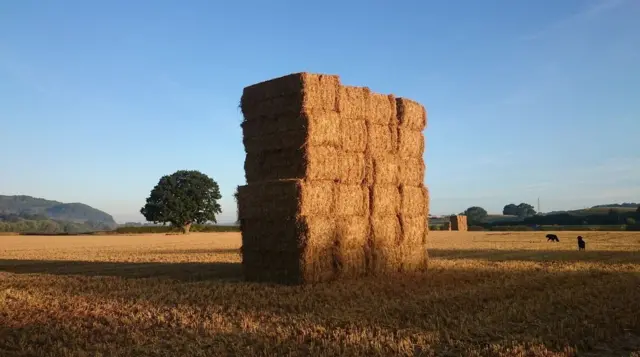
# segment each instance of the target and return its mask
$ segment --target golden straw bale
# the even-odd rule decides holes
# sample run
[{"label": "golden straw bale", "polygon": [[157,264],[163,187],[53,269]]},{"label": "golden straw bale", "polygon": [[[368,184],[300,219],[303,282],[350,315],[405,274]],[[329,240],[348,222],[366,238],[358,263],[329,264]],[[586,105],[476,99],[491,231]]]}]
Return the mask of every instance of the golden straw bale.
[{"label": "golden straw bale", "polygon": [[401,128],[398,131],[398,152],[401,158],[420,158],[423,156],[425,147],[425,138],[422,132],[414,130]]},{"label": "golden straw bale", "polygon": [[428,254],[426,244],[420,243],[402,243],[400,246],[400,250],[403,258],[402,261],[402,272],[418,272],[425,271],[428,266]]},{"label": "golden straw bale", "polygon": [[425,130],[427,123],[427,113],[425,107],[416,101],[404,98],[396,98],[397,117],[398,123],[402,128],[419,131]]},{"label": "golden straw bale", "polygon": [[[341,122],[339,114],[335,112],[319,112],[315,111],[293,116],[245,122],[241,124],[243,132],[243,141],[246,153],[253,153],[284,149],[297,149],[307,146],[328,146],[340,149],[342,145],[341,136]],[[361,134],[365,134],[364,124]]]},{"label": "golden straw bale", "polygon": [[345,152],[365,153],[367,142],[367,129],[366,122],[363,120],[347,118],[342,117],[340,121],[339,133],[334,133],[335,137],[332,139],[339,141],[341,149]]},{"label": "golden straw bale", "polygon": [[399,184],[415,186],[424,185],[426,167],[424,161],[422,157],[419,158],[402,158],[402,160],[399,160],[398,177],[398,182]]},{"label": "golden straw bale", "polygon": [[335,187],[335,205],[334,214],[342,216],[354,215],[359,216],[369,216],[369,189],[365,186],[359,185],[337,184]]},{"label": "golden straw bale", "polygon": [[371,116],[368,118],[372,123],[382,125],[389,125],[396,126],[396,103],[394,95],[386,95],[382,94],[372,93],[370,101],[371,103]]},{"label": "golden straw bale", "polygon": [[399,214],[401,200],[398,186],[394,185],[373,185],[370,190],[371,200],[371,215],[378,216],[395,215]]},{"label": "golden straw bale", "polygon": [[258,83],[244,88],[241,100],[241,107],[245,121],[268,119],[288,115],[295,115],[315,110],[326,111],[338,111],[337,101],[340,84],[339,76],[333,75],[305,73],[295,73],[289,75]]},{"label": "golden straw bale", "polygon": [[399,183],[399,161],[397,156],[393,154],[381,154],[375,157],[369,157],[369,163],[367,166],[367,171],[365,175],[367,185],[379,184],[387,184],[394,185]]},{"label": "golden straw bale", "polygon": [[336,276],[340,278],[352,278],[365,276],[367,273],[367,250],[365,246],[360,247],[350,248],[340,246],[336,248],[336,255],[335,259],[336,265]]},{"label": "golden straw bale", "polygon": [[341,153],[336,159],[338,167],[337,175],[340,183],[345,184],[361,184],[365,178],[366,166],[365,154],[361,153]]},{"label": "golden straw bale", "polygon": [[272,181],[255,183],[238,187],[238,214],[240,219],[253,218],[285,217],[298,216],[333,215],[335,207],[334,183],[330,181],[322,181],[308,182],[300,180],[287,180],[285,181]]},{"label": "golden straw bale", "polygon": [[377,276],[392,275],[401,272],[404,260],[402,248],[398,245],[384,245],[380,246],[377,246],[371,250],[371,256],[368,260],[368,273],[371,275],[379,275]]},{"label": "golden straw bale", "polygon": [[340,86],[338,92],[338,110],[342,117],[343,118],[366,120],[370,111],[371,90],[367,87],[345,86]]},{"label": "golden straw bale", "polygon": [[451,216],[450,217],[450,222],[451,230],[458,231],[467,231],[468,229],[467,216],[461,215],[453,215]]},{"label": "golden straw bale", "polygon": [[414,245],[417,244],[426,244],[426,240],[428,236],[427,226],[428,227],[426,215],[420,216],[408,216],[400,215],[400,222],[402,233],[401,243],[404,244]]},{"label": "golden straw bale", "polygon": [[396,153],[398,146],[398,131],[397,126],[389,125],[380,125],[371,123],[367,123],[367,154],[374,157]]},{"label": "golden straw bale", "polygon": [[336,219],[332,216],[300,216],[296,217],[256,218],[241,219],[242,244],[243,248],[267,252],[296,251],[311,246],[325,247],[329,246],[333,246],[336,240]]},{"label": "golden straw bale", "polygon": [[421,186],[415,186],[399,185],[401,201],[400,212],[404,217],[425,216],[428,211],[429,199],[427,187]]},{"label": "golden straw bale", "polygon": [[402,235],[400,222],[398,216],[394,215],[387,215],[383,216],[370,216],[370,227],[371,241],[374,251],[380,247],[390,245],[397,246],[400,242]]},{"label": "golden straw bale", "polygon": [[[337,149],[329,147],[313,146],[309,146],[298,149],[291,149],[253,153],[248,153],[245,158],[245,165],[244,163],[246,181],[250,184],[263,181],[274,180],[302,179],[311,180],[341,180],[346,174],[340,171],[346,169],[345,165],[338,159],[340,153]],[[362,163],[362,168],[364,171],[364,163]]]},{"label": "golden straw bale", "polygon": [[[269,282],[292,285],[321,282],[332,280],[335,276],[335,260],[334,247],[309,247],[296,252],[285,251],[281,252],[272,252],[256,251],[255,254],[248,251],[243,251],[243,269],[246,281]],[[252,258],[261,254],[262,267],[256,271],[257,266],[252,263]]]},{"label": "golden straw bale", "polygon": [[367,245],[370,232],[370,224],[368,216],[340,216],[336,218],[336,233],[337,239],[336,239],[338,246],[348,250],[358,248],[362,248]]}]

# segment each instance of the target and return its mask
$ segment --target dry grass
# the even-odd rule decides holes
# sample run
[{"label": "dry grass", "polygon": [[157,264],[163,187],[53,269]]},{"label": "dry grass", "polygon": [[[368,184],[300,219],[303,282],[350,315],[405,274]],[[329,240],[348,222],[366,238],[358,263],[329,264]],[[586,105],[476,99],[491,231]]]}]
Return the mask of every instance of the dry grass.
[{"label": "dry grass", "polygon": [[[423,274],[400,276],[393,279],[366,279],[293,287],[245,283],[240,280],[239,234],[194,234],[187,236],[26,237],[22,236],[0,236],[0,356],[98,356],[323,355],[534,356],[639,356],[640,346],[640,234],[629,233],[579,232],[559,233],[561,243],[547,243],[543,233],[430,232],[430,272]],[[587,252],[577,252],[574,238],[579,233],[587,240]]]}]

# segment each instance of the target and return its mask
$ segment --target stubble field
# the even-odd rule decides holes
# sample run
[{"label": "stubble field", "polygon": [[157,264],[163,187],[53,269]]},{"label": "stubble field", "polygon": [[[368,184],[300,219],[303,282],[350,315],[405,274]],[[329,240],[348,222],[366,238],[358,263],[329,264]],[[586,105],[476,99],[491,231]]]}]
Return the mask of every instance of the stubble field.
[{"label": "stubble field", "polygon": [[[560,243],[547,243],[543,233],[430,232],[430,264],[428,274],[328,283],[303,287],[289,287],[241,282],[239,233],[192,234],[188,236],[163,235],[58,237],[0,236],[0,356],[204,356],[313,355],[368,356],[383,355],[420,356],[640,356],[640,234],[627,232],[560,232]],[[575,238],[580,233],[587,242],[587,251],[578,253]]]}]

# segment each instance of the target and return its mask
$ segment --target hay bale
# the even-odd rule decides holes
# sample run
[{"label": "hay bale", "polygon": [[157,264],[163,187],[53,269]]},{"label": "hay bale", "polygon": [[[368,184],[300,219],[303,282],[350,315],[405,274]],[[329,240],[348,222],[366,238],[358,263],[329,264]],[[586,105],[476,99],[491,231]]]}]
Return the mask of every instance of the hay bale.
[{"label": "hay bale", "polygon": [[398,186],[394,185],[373,185],[370,190],[371,198],[371,216],[386,216],[399,214],[401,198]]},{"label": "hay bale", "polygon": [[403,128],[412,130],[421,131],[426,128],[427,118],[426,108],[416,101],[404,98],[396,98],[397,122]]},{"label": "hay bale", "polygon": [[392,154],[388,154],[384,155],[382,154],[375,157],[368,157],[369,162],[366,166],[367,170],[365,174],[365,183],[368,185],[380,184],[391,185],[397,185],[399,177],[399,161],[396,155]]},{"label": "hay bale", "polygon": [[365,153],[367,142],[367,128],[365,120],[360,120],[348,118],[341,118],[340,123],[339,133],[334,133],[335,137],[333,139],[339,141],[341,150],[346,152]]},{"label": "hay bale", "polygon": [[407,216],[401,215],[399,220],[401,228],[401,244],[407,244],[412,245],[421,244],[425,244],[428,236],[428,232],[427,228],[428,226],[427,219],[427,215],[419,216]]},{"label": "hay bale", "polygon": [[401,240],[402,235],[401,226],[398,216],[394,215],[385,215],[381,216],[370,216],[370,224],[371,244],[374,250],[381,247],[390,246],[398,246]]},{"label": "hay bale", "polygon": [[343,153],[334,158],[339,166],[338,171],[338,181],[343,184],[361,184],[365,178],[365,174],[367,165],[364,153]]},{"label": "hay bale", "polygon": [[370,104],[371,92],[368,87],[344,86],[340,86],[338,92],[338,112],[341,114],[342,118],[365,120],[369,117],[370,111]]},{"label": "hay bale", "polygon": [[428,267],[428,254],[426,244],[418,243],[414,244],[410,243],[404,243],[400,245],[400,249],[402,256],[402,262],[401,271],[406,273],[413,272],[417,272],[426,271]]},{"label": "hay bale", "polygon": [[382,125],[390,125],[395,126],[397,125],[396,112],[396,103],[394,95],[388,95],[372,93],[370,99],[371,107],[370,111],[372,115],[368,119],[372,123]]},{"label": "hay bale", "polygon": [[293,252],[313,246],[316,247],[330,247],[334,245],[336,240],[336,219],[332,216],[298,216],[296,217],[274,217],[241,219],[241,225],[242,247],[251,251],[274,252]]},{"label": "hay bale", "polygon": [[370,232],[370,224],[368,216],[342,216],[336,218],[336,237],[337,245],[342,249],[351,250],[365,247],[368,243]]},{"label": "hay bale", "polygon": [[467,217],[463,215],[453,215],[451,216],[450,217],[450,222],[451,230],[456,231],[468,231],[468,226]]},{"label": "hay bale", "polygon": [[280,117],[278,116],[296,115],[316,110],[325,111],[338,111],[338,94],[340,86],[340,77],[335,75],[305,73],[295,73],[255,84],[244,88],[240,105],[245,121],[259,120]]},{"label": "hay bale", "polygon": [[[320,112],[316,111],[289,117],[285,116],[274,119],[269,119],[254,121],[248,121],[241,124],[242,129],[245,152],[252,153],[285,149],[297,149],[309,146],[325,146],[337,148],[342,148],[341,134],[343,131],[341,127],[341,120],[339,114],[335,112]],[[363,128],[362,134],[366,133]]]},{"label": "hay bale", "polygon": [[366,147],[367,154],[373,157],[382,156],[396,153],[398,148],[398,131],[397,126],[391,125],[380,125],[371,123],[367,123],[367,149]]},{"label": "hay bale", "polygon": [[425,147],[425,139],[423,133],[419,131],[408,129],[402,128],[398,128],[398,153],[400,157],[405,158],[420,158],[423,156]]},{"label": "hay bale", "polygon": [[415,186],[419,186],[424,184],[426,167],[424,161],[422,157],[418,158],[403,158],[400,162],[398,169],[398,183],[402,185]]},{"label": "hay bale", "polygon": [[367,255],[367,249],[364,247],[360,247],[349,249],[342,247],[338,247],[336,250],[336,255],[335,260],[336,264],[335,271],[336,276],[341,278],[354,277],[361,277],[367,275],[367,264],[368,260]]},{"label": "hay bale", "polygon": [[335,200],[334,183],[323,181],[310,182],[299,180],[287,180],[285,181],[272,181],[255,183],[238,187],[238,214],[240,219],[255,218],[310,216],[329,216],[334,214]]},{"label": "hay bale", "polygon": [[419,216],[424,217],[428,213],[429,197],[427,188],[423,186],[414,186],[400,185],[399,188],[401,201],[400,210],[400,214],[406,217],[412,217]]},{"label": "hay bale", "polygon": [[[245,280],[257,282],[270,282],[290,285],[294,285],[319,282],[331,280],[336,276],[333,247],[320,249],[316,247],[311,247],[295,252],[284,251],[285,252],[267,252],[257,251],[253,253],[243,251],[243,263],[242,263]],[[263,263],[257,266],[253,263],[254,259],[260,259]]]},{"label": "hay bale", "polygon": [[358,185],[337,184],[335,187],[335,208],[333,214],[341,216],[369,216],[369,190],[366,186]]},{"label": "hay bale", "polygon": [[[339,155],[339,150],[329,147],[313,146],[303,147],[304,148],[250,153],[246,155],[244,164],[246,181],[250,184],[264,181],[275,180],[303,179],[310,180],[339,180],[348,174],[341,171],[347,169],[341,161],[336,159]],[[362,164],[364,171],[364,161]],[[349,170],[355,170],[354,167]]]}]

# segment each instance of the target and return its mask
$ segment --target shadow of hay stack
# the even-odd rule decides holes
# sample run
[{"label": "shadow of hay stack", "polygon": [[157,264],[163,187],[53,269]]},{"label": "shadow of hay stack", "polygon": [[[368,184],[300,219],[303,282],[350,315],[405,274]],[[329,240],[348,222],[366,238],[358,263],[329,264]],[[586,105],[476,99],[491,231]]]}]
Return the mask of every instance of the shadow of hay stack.
[{"label": "shadow of hay stack", "polygon": [[256,84],[245,88],[241,99],[243,139],[246,155],[244,168],[247,184],[238,188],[238,207],[242,233],[243,269],[246,279],[252,281],[267,281],[296,284],[325,281],[337,278],[423,270],[427,264],[426,241],[429,194],[424,184],[425,166],[423,157],[425,142],[422,132],[426,126],[426,109],[417,102],[393,96],[373,93],[366,87],[342,86],[337,75],[297,73]]}]

